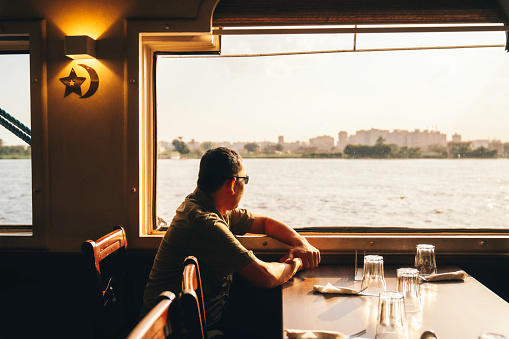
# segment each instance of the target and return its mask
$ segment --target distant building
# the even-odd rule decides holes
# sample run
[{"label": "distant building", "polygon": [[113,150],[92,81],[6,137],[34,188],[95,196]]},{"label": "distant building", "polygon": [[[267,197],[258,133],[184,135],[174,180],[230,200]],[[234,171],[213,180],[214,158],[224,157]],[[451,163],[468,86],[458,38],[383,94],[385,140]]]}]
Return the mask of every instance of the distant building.
[{"label": "distant building", "polygon": [[333,149],[334,147],[334,138],[330,136],[324,135],[323,136],[319,136],[311,139],[309,139],[309,143],[310,147],[313,147],[320,151],[329,151]]},{"label": "distant building", "polygon": [[452,143],[461,143],[461,135],[454,133],[456,134],[452,135]]},{"label": "distant building", "polygon": [[409,146],[408,145],[408,140],[410,132],[405,130],[395,130],[387,136],[386,139],[385,143],[388,144],[395,144],[399,147]]},{"label": "distant building", "polygon": [[504,153],[504,146],[501,140],[494,139],[489,142],[489,149],[492,150],[497,150],[498,153]]},{"label": "distant building", "polygon": [[174,148],[172,143],[168,141],[158,141],[157,144],[157,152],[158,154],[167,150],[173,149]]},{"label": "distant building", "polygon": [[386,140],[391,133],[387,130],[372,129],[367,131],[365,130],[356,131],[355,135],[350,136],[348,143],[351,144],[368,145],[372,146],[375,145],[377,140],[381,137]]},{"label": "distant building", "polygon": [[446,134],[442,134],[437,131],[431,131],[425,130],[421,132],[418,128],[414,132],[410,132],[409,135],[407,147],[413,147],[413,148],[417,147],[424,150],[428,150],[432,146],[437,145],[447,147]]},{"label": "distant building", "polygon": [[390,134],[389,130],[384,130],[372,129],[366,132],[366,144],[372,146],[376,144],[379,138],[383,138],[385,143],[387,143],[387,139],[389,138]]},{"label": "distant building", "polygon": [[338,140],[336,146],[337,150],[341,152],[343,152],[348,143],[348,136],[347,132],[343,131],[340,131],[338,134]]},{"label": "distant building", "polygon": [[429,131],[427,130],[421,131],[417,129],[412,132],[404,130],[395,130],[392,132],[385,130],[372,129],[370,130],[364,130],[356,131],[356,133],[348,138],[348,143],[351,144],[368,145],[372,146],[376,144],[377,140],[381,137],[383,138],[385,144],[394,144],[400,147],[410,147],[415,148],[417,147],[426,150],[435,145],[439,145],[444,147],[447,145],[446,134],[443,134],[437,131]]},{"label": "distant building", "polygon": [[297,141],[293,142],[289,142],[291,143],[286,142],[283,144],[282,144],[284,152],[291,152],[289,153],[295,152],[302,148],[306,146],[305,142],[300,141]]},{"label": "distant building", "polygon": [[219,146],[223,147],[227,147],[233,149],[238,152],[241,153],[245,153],[246,151],[247,150],[243,147],[247,144],[250,143],[255,143],[259,145],[259,151],[261,151],[266,147],[270,146],[274,146],[277,144],[273,142],[263,141],[264,142],[255,141],[241,141],[239,142],[232,142],[234,143],[227,142],[219,143]]},{"label": "distant building", "polygon": [[490,144],[489,140],[473,140],[471,144],[471,148],[476,149],[480,147],[483,147],[487,149],[489,148]]},{"label": "distant building", "polygon": [[284,136],[279,136],[278,139],[278,145],[279,143],[282,147],[283,145],[283,152],[288,153],[296,152],[297,151],[301,148],[305,147],[307,145],[303,142],[299,141],[291,142],[289,143],[284,141]]}]

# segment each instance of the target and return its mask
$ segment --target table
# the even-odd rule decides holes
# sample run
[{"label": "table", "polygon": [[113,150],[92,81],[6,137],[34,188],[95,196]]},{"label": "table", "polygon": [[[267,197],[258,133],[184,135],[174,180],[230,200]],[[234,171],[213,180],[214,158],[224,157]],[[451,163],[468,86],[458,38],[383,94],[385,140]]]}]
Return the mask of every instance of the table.
[{"label": "table", "polygon": [[[334,285],[351,287],[359,290],[361,282],[354,280],[354,266],[330,265],[321,265],[315,269],[298,272],[295,277],[282,286],[283,329],[322,330],[338,331],[347,334],[352,334],[364,329],[368,330],[362,338],[374,338],[375,334],[378,303],[378,297],[356,296],[343,296],[331,294],[322,294],[313,292],[313,285],[325,285],[329,282]],[[454,282],[421,283],[421,296],[424,308],[419,312],[407,313],[409,339],[418,338],[425,329],[433,329],[441,339],[477,339],[479,334],[488,332],[502,334],[509,338],[509,304],[475,279],[469,276],[464,281]],[[396,267],[385,266],[386,290],[396,290]],[[439,273],[458,270],[458,267],[439,267]]]}]

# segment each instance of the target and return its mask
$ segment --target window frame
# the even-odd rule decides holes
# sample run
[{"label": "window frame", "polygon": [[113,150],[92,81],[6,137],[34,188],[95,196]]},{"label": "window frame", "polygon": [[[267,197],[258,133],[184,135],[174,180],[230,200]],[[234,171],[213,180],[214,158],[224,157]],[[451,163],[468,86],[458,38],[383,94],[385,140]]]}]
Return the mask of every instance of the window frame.
[{"label": "window frame", "polygon": [[126,89],[128,100],[126,107],[129,116],[127,130],[128,136],[128,143],[127,160],[129,169],[127,178],[128,212],[127,219],[131,225],[136,225],[136,231],[128,228],[128,233],[132,234],[133,241],[130,241],[131,247],[153,248],[158,246],[161,238],[165,232],[154,230],[155,210],[154,200],[155,194],[155,181],[147,174],[155,174],[155,155],[157,144],[155,140],[156,132],[154,128],[155,118],[155,91],[154,66],[157,53],[182,53],[198,51],[211,52],[220,52],[220,37],[211,35],[209,31],[188,22],[180,22],[170,26],[177,32],[168,32],[170,25],[165,21],[148,21],[128,20],[126,36],[127,52],[127,70]]},{"label": "window frame", "polygon": [[45,54],[46,24],[45,20],[0,20],[0,34],[9,37],[19,36],[24,37],[29,36],[28,45],[21,40],[13,40],[12,44],[3,44],[2,49],[12,51],[27,52],[30,56],[29,64],[30,70],[31,147],[32,153],[31,165],[32,187],[32,224],[17,230],[9,225],[0,225],[0,247],[7,249],[25,247],[35,249],[45,249],[45,231],[48,216],[46,200],[48,200],[47,180],[47,74],[44,60]]},{"label": "window frame", "polygon": [[[132,194],[137,192],[136,203],[138,214],[128,217],[133,225],[137,225],[138,233],[135,246],[150,249],[156,249],[164,232],[152,231],[155,207],[154,196],[155,192],[154,181],[146,175],[155,173],[154,148],[156,144],[154,127],[155,111],[155,97],[154,60],[157,52],[168,52],[199,53],[215,51],[220,48],[219,39],[215,45],[212,32],[170,34],[161,29],[164,23],[133,22],[128,28],[128,40],[131,44],[127,57],[137,54],[139,58],[135,62],[130,60],[128,68],[129,85],[140,84],[129,89],[129,112],[133,117],[133,110],[138,106],[137,125],[132,125],[127,129],[130,136],[133,132],[138,137],[136,141],[138,153],[128,151],[130,167],[129,182],[139,184],[131,189]],[[422,230],[416,229],[388,228],[381,231],[371,227],[362,227],[354,229],[346,227],[338,227],[329,232],[306,230],[300,231],[312,245],[320,249],[323,255],[332,256],[359,251],[369,253],[405,255],[412,255],[415,251],[415,245],[422,243],[433,243],[437,248],[437,252],[446,255],[509,255],[509,230],[498,230],[494,229],[474,231],[451,230],[447,233],[431,229]],[[283,252],[288,246],[266,236],[254,235],[239,236],[240,243],[257,253],[269,255]],[[132,170],[137,166],[137,171]]]}]

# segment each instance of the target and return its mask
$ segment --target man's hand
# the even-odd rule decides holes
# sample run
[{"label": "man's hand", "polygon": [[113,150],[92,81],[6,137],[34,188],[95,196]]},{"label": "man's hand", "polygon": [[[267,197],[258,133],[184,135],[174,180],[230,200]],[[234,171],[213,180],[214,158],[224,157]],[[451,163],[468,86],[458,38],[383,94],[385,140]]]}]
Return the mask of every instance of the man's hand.
[{"label": "man's hand", "polygon": [[280,261],[282,263],[290,263],[295,258],[300,258],[302,261],[304,269],[312,268],[316,268],[320,262],[321,259],[319,250],[309,244],[307,240],[293,229],[287,225],[281,222],[271,218],[262,216],[255,216],[255,219],[251,227],[250,232],[258,234],[264,234],[293,247],[288,252]]},{"label": "man's hand", "polygon": [[292,247],[285,256],[281,258],[280,262],[284,262],[289,263],[296,258],[300,258],[302,261],[302,268],[307,269],[311,268],[316,268],[320,262],[321,259],[319,250],[314,247],[306,241],[301,244],[297,246]]}]

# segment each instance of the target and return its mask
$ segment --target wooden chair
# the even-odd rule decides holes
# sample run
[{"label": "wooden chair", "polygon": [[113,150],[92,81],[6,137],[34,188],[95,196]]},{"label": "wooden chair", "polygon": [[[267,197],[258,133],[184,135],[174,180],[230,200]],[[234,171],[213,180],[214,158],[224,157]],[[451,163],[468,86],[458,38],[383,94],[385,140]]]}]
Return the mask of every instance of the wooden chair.
[{"label": "wooden chair", "polygon": [[156,305],[138,324],[129,335],[126,339],[164,339],[169,338],[174,331],[172,328],[172,315],[175,303],[174,304],[175,295],[169,291],[164,291],[159,297]]},{"label": "wooden chair", "polygon": [[182,283],[182,291],[180,295],[179,302],[184,319],[185,327],[187,329],[188,337],[192,339],[202,339],[207,338],[205,310],[203,299],[203,293],[199,268],[198,261],[194,256],[190,256],[185,259]]},{"label": "wooden chair", "polygon": [[96,337],[103,338],[125,337],[135,323],[136,318],[134,304],[134,297],[131,282],[127,274],[127,266],[126,255],[127,243],[125,230],[120,226],[115,226],[113,231],[95,241],[87,240],[81,245],[89,270],[88,278],[90,287],[89,291],[93,304],[94,332]]}]

